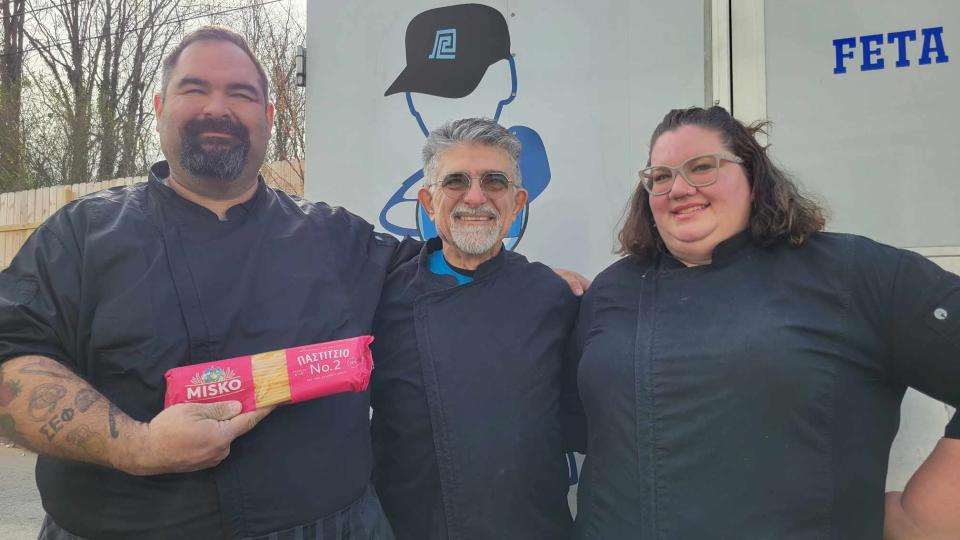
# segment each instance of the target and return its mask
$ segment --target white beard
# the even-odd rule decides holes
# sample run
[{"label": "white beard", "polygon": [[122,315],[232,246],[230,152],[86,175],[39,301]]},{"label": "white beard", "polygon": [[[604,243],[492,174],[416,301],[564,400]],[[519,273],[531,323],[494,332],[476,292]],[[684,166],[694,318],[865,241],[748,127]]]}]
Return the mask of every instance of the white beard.
[{"label": "white beard", "polygon": [[[500,234],[502,223],[501,215],[495,208],[486,204],[478,208],[472,208],[461,204],[454,208],[449,217],[451,237],[450,242],[465,254],[475,256],[483,255],[489,252],[501,241]],[[489,216],[495,218],[484,225],[466,225],[457,218],[461,216]]]}]

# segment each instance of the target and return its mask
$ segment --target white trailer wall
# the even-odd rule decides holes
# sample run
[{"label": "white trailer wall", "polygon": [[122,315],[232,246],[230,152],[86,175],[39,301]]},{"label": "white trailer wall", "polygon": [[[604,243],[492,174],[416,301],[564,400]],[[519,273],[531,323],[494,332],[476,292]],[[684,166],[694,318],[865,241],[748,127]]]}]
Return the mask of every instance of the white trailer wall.
[{"label": "white trailer wall", "polygon": [[[742,0],[731,2],[733,25],[733,103],[735,115],[746,120],[769,119],[774,122],[770,137],[772,155],[810,191],[821,196],[831,211],[828,229],[861,234],[889,244],[918,251],[953,272],[960,272],[960,182],[954,166],[960,142],[960,106],[956,105],[960,78],[960,4],[950,0],[807,0],[803,2]],[[910,389],[901,409],[901,428],[891,453],[887,488],[900,490],[940,437],[952,410]]]}]

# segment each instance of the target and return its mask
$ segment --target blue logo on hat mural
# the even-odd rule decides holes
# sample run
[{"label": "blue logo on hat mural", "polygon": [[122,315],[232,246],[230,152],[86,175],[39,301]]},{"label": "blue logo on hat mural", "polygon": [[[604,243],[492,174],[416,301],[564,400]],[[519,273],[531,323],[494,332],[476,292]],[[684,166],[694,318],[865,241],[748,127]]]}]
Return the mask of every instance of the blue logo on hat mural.
[{"label": "blue logo on hat mural", "polygon": [[[383,95],[404,93],[407,108],[425,138],[429,131],[415,105],[413,95],[420,94],[456,99],[470,95],[478,86],[489,67],[503,60],[508,61],[511,83],[510,93],[497,103],[493,119],[499,122],[503,111],[517,96],[518,79],[515,59],[510,51],[510,36],[505,17],[495,8],[479,4],[463,4],[432,9],[418,14],[408,24],[405,36],[407,65]],[[521,141],[522,149],[519,164],[523,186],[528,192],[528,202],[511,225],[504,240],[504,246],[509,250],[515,249],[527,226],[531,203],[549,186],[551,174],[545,146],[539,134],[532,128],[520,124],[507,128]],[[407,177],[385,204],[379,216],[380,225],[390,233],[426,240],[437,236],[436,227],[416,198],[417,184],[424,180],[422,168]],[[399,213],[414,218],[409,225],[393,222],[387,213],[398,207],[410,207],[411,214]],[[465,111],[461,118],[477,116],[476,112]]]},{"label": "blue logo on hat mural", "polygon": [[457,32],[455,28],[453,29],[437,30],[433,50],[427,59],[446,60],[456,60]]}]

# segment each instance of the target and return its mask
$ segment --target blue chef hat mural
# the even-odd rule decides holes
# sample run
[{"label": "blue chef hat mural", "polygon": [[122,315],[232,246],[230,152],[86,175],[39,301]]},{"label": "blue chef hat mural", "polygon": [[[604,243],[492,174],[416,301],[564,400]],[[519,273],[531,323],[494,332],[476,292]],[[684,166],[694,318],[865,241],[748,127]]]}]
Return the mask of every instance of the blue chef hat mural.
[{"label": "blue chef hat mural", "polygon": [[[511,83],[510,92],[496,104],[493,119],[499,121],[504,108],[516,98],[518,85],[516,63],[510,51],[510,36],[505,18],[498,10],[482,4],[463,4],[427,10],[414,17],[407,26],[405,39],[406,66],[385,92],[385,97],[404,92],[409,111],[423,135],[428,137],[429,131],[415,105],[413,94],[423,94],[452,99],[467,97],[477,88],[490,66],[504,60],[509,63]],[[528,203],[513,223],[504,240],[506,249],[513,249],[522,237],[528,218],[530,205],[546,188],[550,180],[550,169],[544,144],[538,133],[529,127],[518,125],[508,128],[523,144],[519,165],[523,184],[529,193]],[[414,187],[424,179],[422,169],[408,176],[386,203],[380,214],[380,222],[384,229],[394,234],[417,237],[425,240],[437,236],[436,227],[416,200]],[[399,204],[416,214],[416,229],[392,222],[387,213]]]}]

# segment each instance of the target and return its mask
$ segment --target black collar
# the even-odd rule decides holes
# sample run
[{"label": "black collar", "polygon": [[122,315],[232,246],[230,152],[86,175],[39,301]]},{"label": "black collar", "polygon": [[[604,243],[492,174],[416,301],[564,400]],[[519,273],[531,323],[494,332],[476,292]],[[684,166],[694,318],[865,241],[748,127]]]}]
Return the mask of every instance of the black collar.
[{"label": "black collar", "polygon": [[[208,220],[220,220],[217,216],[208,209],[184,198],[166,184],[165,180],[169,177],[169,165],[166,160],[156,162],[150,167],[148,177],[148,187],[160,198],[175,205],[185,217],[191,217]],[[262,177],[258,175],[258,187],[252,198],[228,209],[226,213],[226,221],[235,221],[252,214],[266,197],[267,187]]]},{"label": "black collar", "polygon": [[[751,245],[752,241],[752,237],[749,227],[742,231],[720,242],[714,249],[711,258],[711,263],[707,265],[699,265],[697,266],[718,267],[722,267],[727,265],[736,260],[745,249]],[[664,248],[661,258],[661,268],[669,270],[688,267],[683,263]]]},{"label": "black collar", "polygon": [[724,266],[730,263],[737,258],[741,252],[751,244],[752,236],[749,227],[748,228],[721,242],[716,246],[713,252],[711,265],[718,267]]}]

